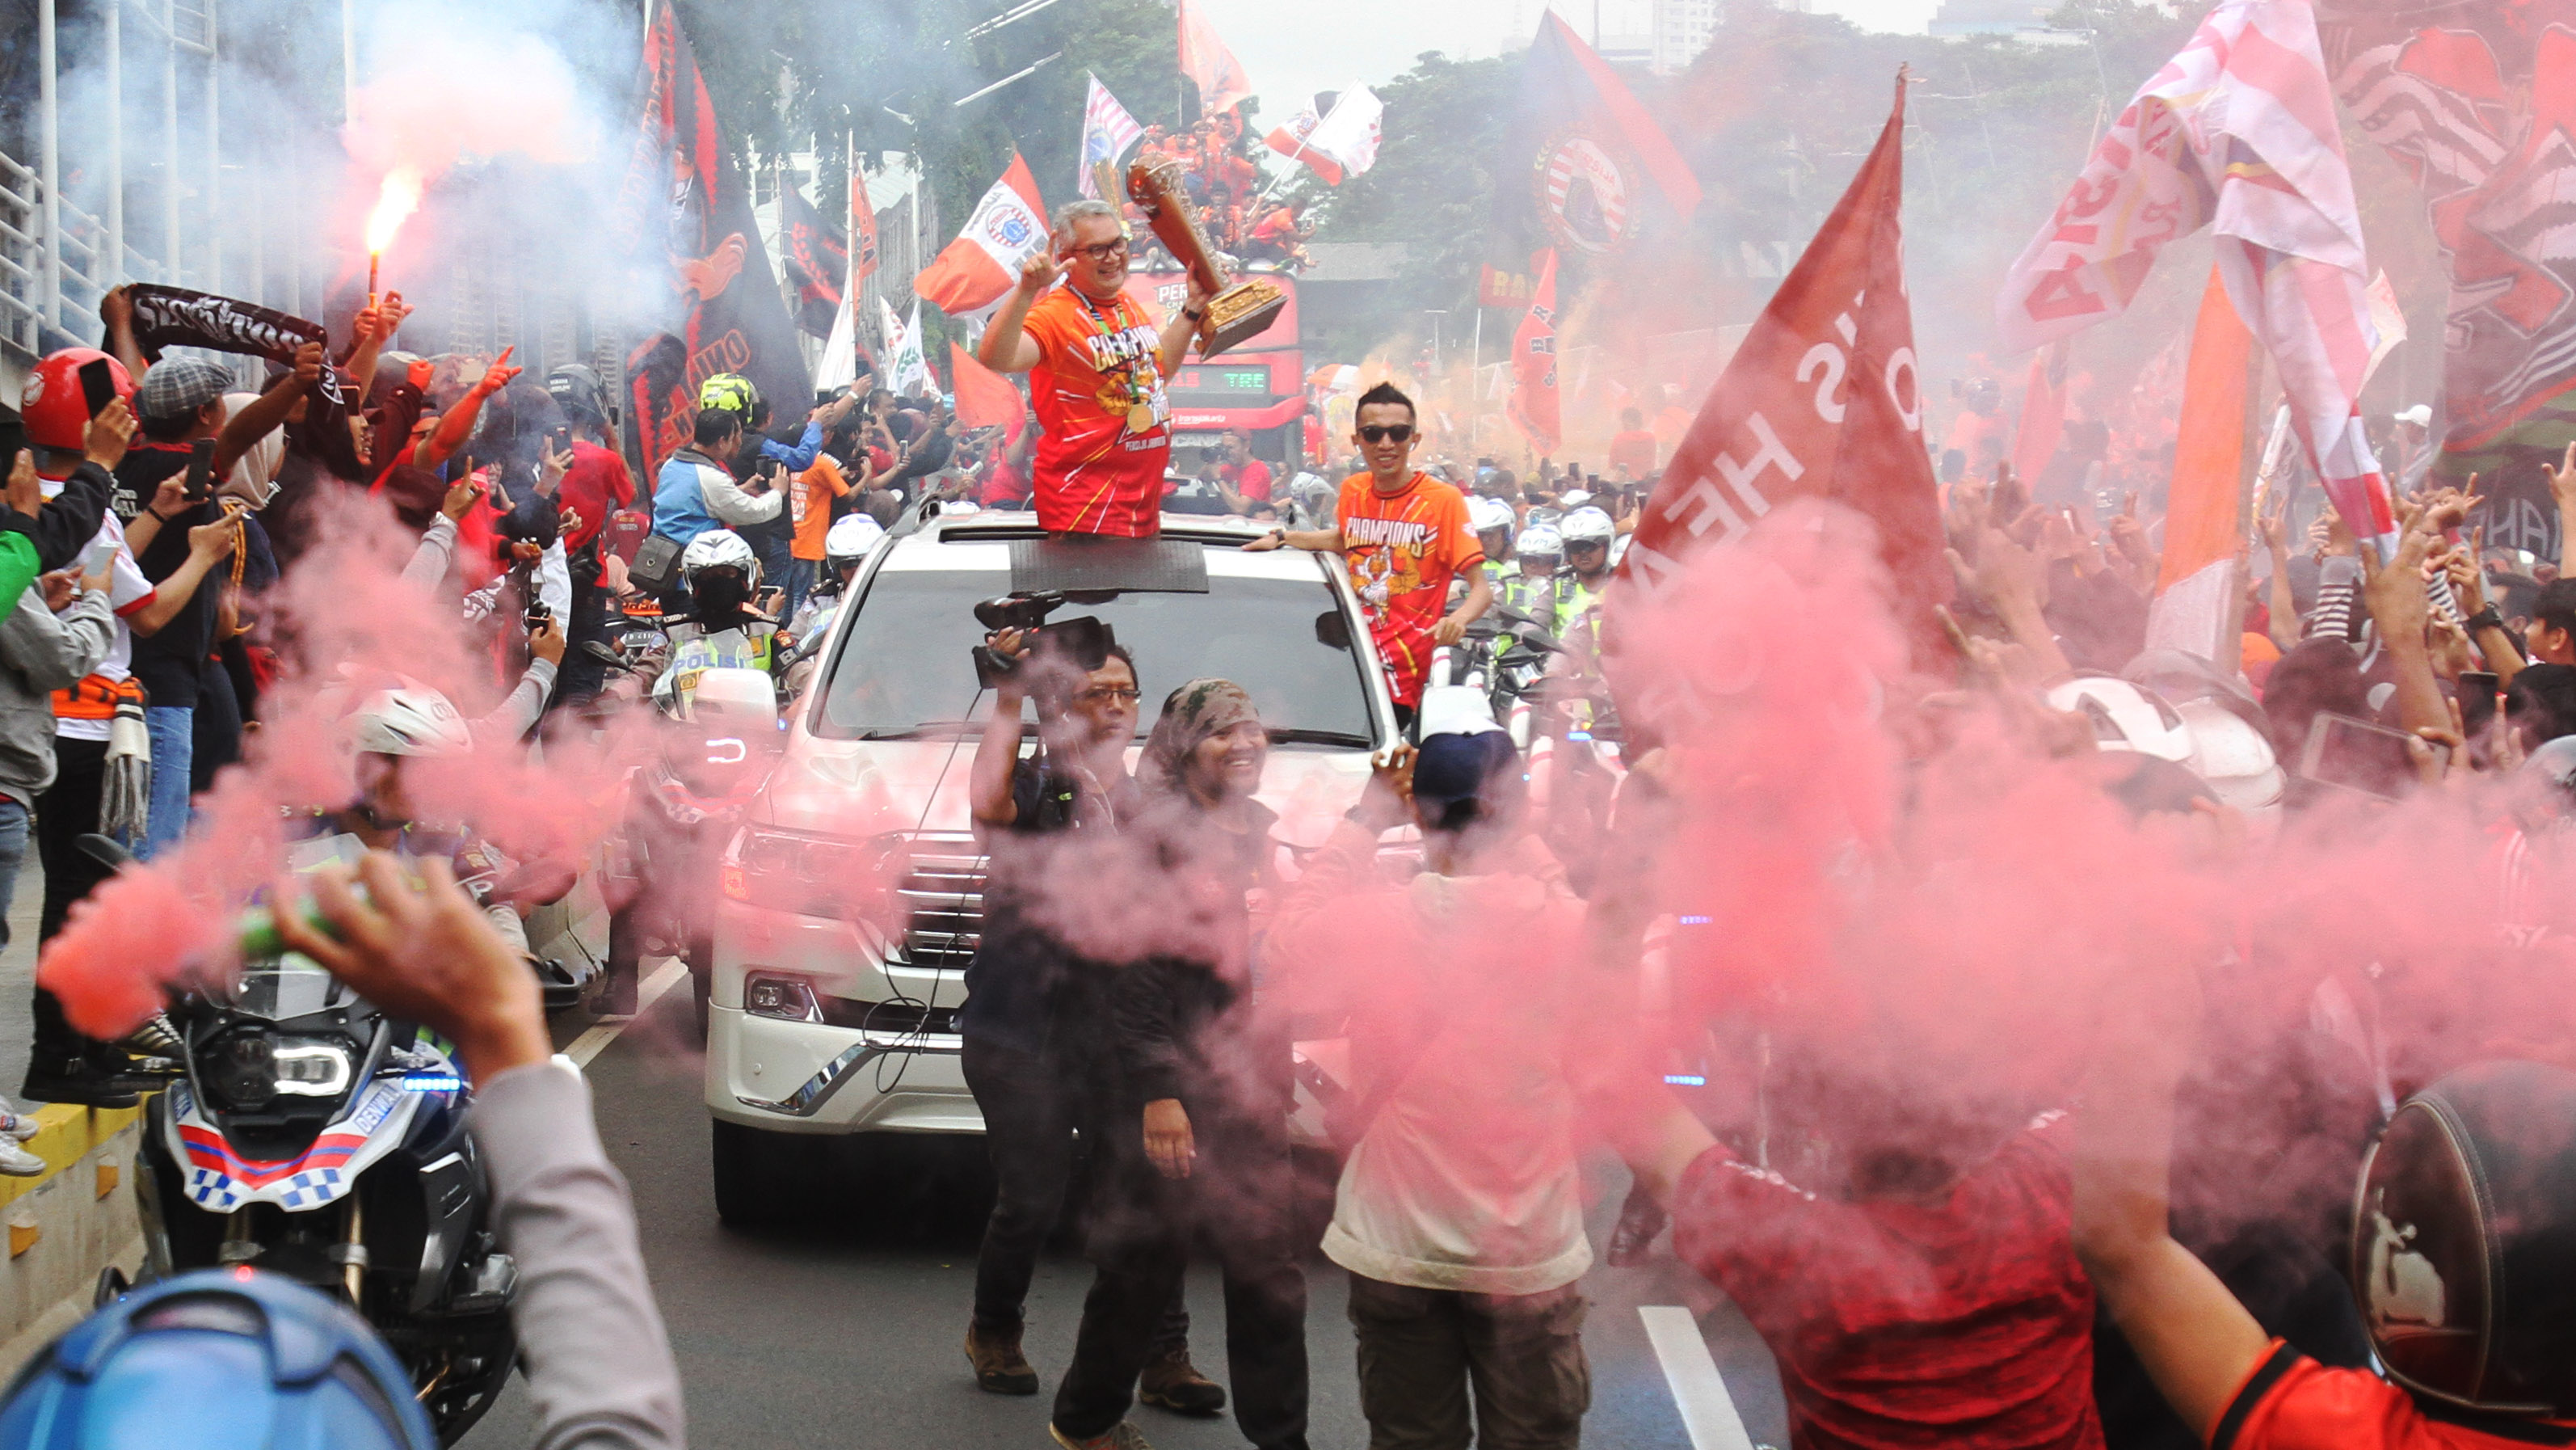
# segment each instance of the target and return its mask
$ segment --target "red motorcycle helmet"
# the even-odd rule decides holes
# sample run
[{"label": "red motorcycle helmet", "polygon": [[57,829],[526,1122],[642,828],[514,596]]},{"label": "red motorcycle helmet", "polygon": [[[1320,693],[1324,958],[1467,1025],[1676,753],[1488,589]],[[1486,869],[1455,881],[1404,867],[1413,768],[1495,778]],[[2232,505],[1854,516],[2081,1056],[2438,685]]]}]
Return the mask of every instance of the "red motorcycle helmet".
[{"label": "red motorcycle helmet", "polygon": [[19,407],[28,440],[43,447],[77,452],[84,447],[86,429],[93,416],[80,375],[82,368],[93,363],[105,363],[116,394],[132,406],[136,388],[124,365],[108,354],[94,348],[67,348],[44,357],[28,377]]}]

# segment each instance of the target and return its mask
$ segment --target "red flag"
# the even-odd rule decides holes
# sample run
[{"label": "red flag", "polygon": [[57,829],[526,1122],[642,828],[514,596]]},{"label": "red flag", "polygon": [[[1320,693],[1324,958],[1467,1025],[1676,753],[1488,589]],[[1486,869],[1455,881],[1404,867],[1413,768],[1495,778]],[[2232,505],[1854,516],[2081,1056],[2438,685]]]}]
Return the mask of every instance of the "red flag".
[{"label": "red flag", "polygon": [[1921,430],[1923,406],[1902,272],[1900,218],[1904,80],[1900,70],[1895,106],[1868,158],[1744,340],[1679,446],[1646,507],[1620,567],[1623,583],[1653,596],[1702,548],[1737,536],[1768,510],[1795,496],[1816,496],[1849,505],[1874,521],[1898,592],[1898,615],[1926,641],[1937,639],[1930,610],[1953,596],[1935,482]]},{"label": "red flag", "polygon": [[2213,267],[2193,331],[2170,486],[2164,549],[2148,625],[2148,645],[2181,649],[2232,668],[2235,664],[2237,555],[2242,532],[2240,501],[2252,335],[2229,304],[2219,270]]},{"label": "red flag", "polygon": [[2014,471],[2026,485],[2036,486],[2061,441],[2064,429],[2068,364],[2066,344],[2062,341],[2045,346],[2034,355],[2025,393],[2016,439],[2011,455]]},{"label": "red flag", "polygon": [[861,168],[853,162],[850,180],[850,244],[851,286],[853,291],[878,268],[879,253],[876,217]]},{"label": "red flag", "polygon": [[1011,440],[1016,441],[1026,416],[1025,404],[1015,384],[983,365],[958,342],[951,340],[952,381],[957,418],[967,428],[1002,426]]},{"label": "red flag", "polygon": [[1514,388],[1509,407],[1512,420],[1540,453],[1552,453],[1562,441],[1555,330],[1557,255],[1552,248],[1544,253],[1529,306],[1515,333],[1512,348]]},{"label": "red flag", "polygon": [[1048,244],[1050,230],[1045,206],[1025,160],[1015,151],[1006,172],[987,192],[956,238],[913,280],[915,294],[951,316],[971,315],[992,307],[1015,288],[1023,261]]},{"label": "red flag", "polygon": [[1202,116],[1230,110],[1253,94],[1241,65],[1190,0],[1179,0],[1179,63],[1182,73],[1195,82],[1199,90]]}]

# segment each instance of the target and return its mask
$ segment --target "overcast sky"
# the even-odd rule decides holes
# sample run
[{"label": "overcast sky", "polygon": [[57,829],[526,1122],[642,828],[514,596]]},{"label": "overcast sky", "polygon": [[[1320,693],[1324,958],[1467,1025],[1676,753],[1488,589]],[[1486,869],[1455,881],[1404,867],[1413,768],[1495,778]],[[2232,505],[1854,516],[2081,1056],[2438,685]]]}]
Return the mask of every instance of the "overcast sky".
[{"label": "overcast sky", "polygon": [[[1243,65],[1263,102],[1260,121],[1273,125],[1294,111],[1304,96],[1357,83],[1377,85],[1410,68],[1417,54],[1435,49],[1460,58],[1488,57],[1524,46],[1536,29],[1543,0],[1250,0],[1194,0]],[[1921,33],[1938,0],[1814,0],[1815,8],[1844,15],[1866,29]],[[1598,0],[1604,34],[1644,29],[1652,0]],[[1551,0],[1581,36],[1591,39],[1595,8],[1593,0]]]}]

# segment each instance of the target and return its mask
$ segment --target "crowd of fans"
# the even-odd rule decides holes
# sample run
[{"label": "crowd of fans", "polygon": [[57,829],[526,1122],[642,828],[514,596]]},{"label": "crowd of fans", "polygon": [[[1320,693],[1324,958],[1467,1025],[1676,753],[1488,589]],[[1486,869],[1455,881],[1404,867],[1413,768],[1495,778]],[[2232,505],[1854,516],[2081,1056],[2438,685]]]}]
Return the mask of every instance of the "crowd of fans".
[{"label": "crowd of fans", "polygon": [[[2450,1141],[2543,1161],[2447,1219],[2418,1205],[2439,1273],[2478,1232],[2565,1237],[2564,1165],[2576,1159],[2576,1077],[2450,1073],[2454,1060],[2301,1079],[2362,1124],[2283,1146],[2271,1165],[2342,1209],[2212,1225],[2167,1211],[2169,1159],[2210,1166],[2169,1120],[2193,1033],[2135,1032],[2072,1110],[1962,1146],[1901,1113],[1863,1128],[1818,1107],[1803,1154],[1768,1152],[1641,1078],[1640,977],[1676,918],[1642,889],[1687,833],[1681,747],[1632,738],[1616,807],[1571,841],[1541,820],[1531,758],[1439,664],[1492,609],[1552,636],[1562,702],[1595,685],[1608,583],[1669,446],[1628,409],[1602,466],[1417,463],[1414,403],[1389,386],[1359,398],[1348,480],[1272,468],[1234,433],[1165,502],[1274,523],[1248,546],[1335,554],[1367,613],[1407,735],[1327,840],[1287,871],[1259,790],[1272,739],[1244,688],[1196,678],[1159,701],[1136,764],[1138,662],[1007,629],[986,640],[1004,681],[971,765],[972,815],[992,871],[959,1034],[999,1179],[964,1346],[977,1384],[999,1394],[1042,1388],[1020,1342],[1033,1267],[1086,1153],[1085,1248],[1097,1271],[1048,1419],[1060,1446],[1137,1450],[1131,1403],[1234,1416],[1262,1450],[1307,1444],[1307,1253],[1348,1271],[1362,1407],[1377,1445],[1577,1445],[1591,1396],[1583,1345],[1586,1155],[1606,1145],[1634,1176],[1610,1258],[1632,1263],[1660,1240],[1732,1296],[1779,1361],[1795,1445],[2158,1445],[2172,1437],[2239,1445],[2487,1443],[2564,1435],[2576,1374],[2541,1365],[2501,1388],[2384,1332],[2402,1318],[2449,1333],[2459,1317],[2390,1265],[2391,1227],[2351,1295],[2336,1280],[2357,1175],[2379,1174],[2382,1225],[2435,1137],[2369,1139],[2410,1111],[2449,1113]],[[103,877],[73,839],[104,831],[151,859],[187,839],[194,794],[243,755],[284,644],[262,592],[316,548],[327,489],[376,495],[418,538],[405,576],[480,630],[499,707],[457,726],[476,748],[510,749],[603,688],[611,619],[650,610],[773,642],[850,573],[839,532],[1026,500],[1032,423],[969,430],[948,403],[857,382],[770,416],[773,402],[731,373],[703,383],[689,441],[638,487],[597,377],[388,351],[406,309],[392,295],[358,314],[347,347],[306,344],[251,392],[203,356],[148,357],[111,299],[108,347],[49,357],[0,443],[10,462],[0,564],[25,570],[0,635],[0,898],[32,833],[45,866],[47,938]],[[2540,784],[2494,821],[2496,893],[2528,937],[2556,925],[2548,833],[2575,810],[2576,577],[2482,548],[2464,491],[2410,490],[2388,558],[2320,512],[2301,541],[2291,489],[2259,501],[2234,660],[2147,649],[2162,530],[2152,498],[2036,497],[1974,427],[1941,498],[1959,596],[1945,616],[1958,675],[2040,760],[2102,756],[2106,792],[2140,820],[2179,816],[2241,846],[2247,823],[2469,790],[2485,774]],[[444,861],[378,857],[315,888],[331,933],[289,921],[287,940],[389,1008],[453,1034],[480,1093],[504,1236],[538,1286],[523,1309],[553,1444],[677,1445],[677,1386],[635,1250],[632,1217],[569,1074],[550,1066],[522,941],[453,886]],[[1288,1134],[1298,1017],[1347,1022],[1354,1072],[1325,1105],[1340,1163],[1329,1224],[1305,1225]],[[136,1101],[135,1046],[83,1039],[41,990],[27,1097],[111,1108]],[[2505,1359],[2564,1342],[2576,1288],[2545,1243],[2518,1272],[2514,1323],[2464,1331]],[[1179,1285],[1194,1254],[1223,1275],[1231,1393],[1193,1366]],[[1194,160],[1193,188],[1232,202],[1239,134],[1149,138]],[[367,846],[400,802],[390,771],[343,813]],[[1111,933],[1068,924],[1107,881],[1129,908]],[[2576,448],[2550,481],[2576,542]],[[27,1170],[16,1116],[0,1118],[0,1171]],[[2171,1025],[2196,1003],[2140,998],[2133,1019]],[[74,1395],[58,1354],[21,1391]],[[1845,620],[1795,618],[1825,656]],[[1871,1100],[1807,1082],[1808,1106]],[[1386,873],[1390,846],[1419,859],[1409,880]]]},{"label": "crowd of fans", "polygon": [[[1264,185],[1238,114],[1228,110],[1177,131],[1158,123],[1146,128],[1138,159],[1149,164],[1168,162],[1179,167],[1180,183],[1210,241],[1221,251],[1255,270],[1298,270],[1312,264],[1303,244],[1314,234],[1314,223],[1305,217],[1303,200],[1275,198]],[[1139,219],[1133,228],[1148,257],[1160,257],[1162,267],[1173,265]]]}]

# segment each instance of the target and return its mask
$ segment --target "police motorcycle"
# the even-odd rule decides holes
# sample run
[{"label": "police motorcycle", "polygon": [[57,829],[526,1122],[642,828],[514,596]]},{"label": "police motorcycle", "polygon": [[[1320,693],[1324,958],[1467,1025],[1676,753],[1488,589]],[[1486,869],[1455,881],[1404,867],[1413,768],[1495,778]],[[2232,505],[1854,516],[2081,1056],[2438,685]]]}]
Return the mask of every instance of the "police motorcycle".
[{"label": "police motorcycle", "polygon": [[[611,912],[605,980],[597,1008],[605,1015],[630,1015],[636,1010],[644,955],[682,957],[691,977],[697,1037],[705,1035],[712,968],[712,935],[718,859],[783,744],[779,688],[771,676],[776,628],[747,608],[758,579],[758,563],[747,543],[727,529],[703,534],[683,551],[681,566],[695,605],[688,616],[667,620],[672,645],[649,683],[656,742],[651,759],[630,773],[622,828],[612,842],[607,874]],[[638,675],[647,665],[621,665]]]},{"label": "police motorcycle", "polygon": [[[489,1408],[518,1357],[510,1310],[518,1290],[514,1260],[494,1245],[488,1182],[467,1122],[471,1094],[452,1046],[422,1026],[393,1019],[306,957],[283,949],[264,911],[244,917],[239,979],[179,995],[160,1024],[176,1038],[176,1081],[148,1100],[136,1170],[146,1284],[199,1270],[250,1266],[340,1297],[379,1333],[401,1364],[444,1446],[461,1439]],[[81,848],[115,866],[131,858],[108,837],[84,836]],[[115,1267],[102,1273],[95,1298],[104,1307],[132,1288]]]}]

